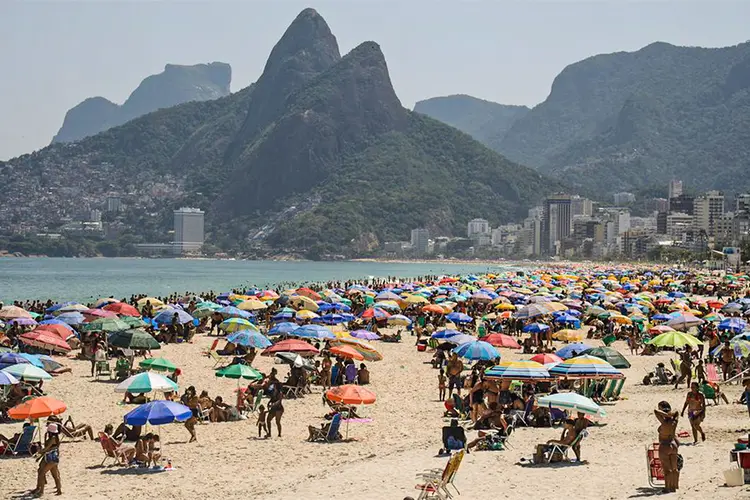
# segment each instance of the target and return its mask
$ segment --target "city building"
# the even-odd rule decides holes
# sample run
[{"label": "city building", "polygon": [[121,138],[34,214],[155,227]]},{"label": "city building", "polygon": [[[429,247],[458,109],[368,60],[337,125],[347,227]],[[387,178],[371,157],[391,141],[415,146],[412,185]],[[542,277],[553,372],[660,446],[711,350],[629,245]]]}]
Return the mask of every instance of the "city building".
[{"label": "city building", "polygon": [[685,236],[688,232],[692,232],[693,226],[693,216],[683,213],[672,213],[667,215],[666,230],[667,234],[675,241],[685,241]]},{"label": "city building", "polygon": [[478,236],[490,235],[490,230],[489,223],[486,219],[476,218],[468,222],[467,237],[471,239]]},{"label": "city building", "polygon": [[99,209],[94,209],[90,211],[90,212],[88,220],[92,222],[101,222],[102,218],[102,213]]},{"label": "city building", "polygon": [[682,194],[669,199],[669,212],[686,214],[692,216],[694,213],[694,197],[686,194]]},{"label": "city building", "polygon": [[411,231],[411,245],[415,254],[420,255],[425,255],[428,253],[429,243],[429,231],[424,228],[418,228]]},{"label": "city building", "polygon": [[712,237],[716,236],[717,225],[719,221],[724,214],[724,207],[725,199],[723,193],[716,191],[709,191],[697,197],[694,201],[694,224],[696,230],[704,232],[707,236]]},{"label": "city building", "polygon": [[647,211],[652,212],[667,212],[669,209],[669,203],[668,199],[664,198],[649,198],[644,201],[644,207]]},{"label": "city building", "polygon": [[106,212],[121,212],[122,208],[121,198],[117,196],[108,196],[106,199]]},{"label": "city building", "polygon": [[174,217],[174,253],[177,254],[199,251],[204,243],[204,213],[201,209],[184,207],[173,211]]},{"label": "city building", "polygon": [[573,218],[578,217],[591,217],[593,213],[593,205],[591,200],[577,195],[571,197],[571,212]]},{"label": "city building", "polygon": [[627,206],[635,201],[635,195],[631,193],[627,192],[620,192],[614,194],[614,204],[617,206]]},{"label": "city building", "polygon": [[558,194],[547,198],[544,203],[544,214],[542,222],[542,252],[551,255],[559,255],[563,241],[570,236],[572,228],[571,199],[570,195]]},{"label": "city building", "polygon": [[736,195],[735,200],[735,212],[750,212],[750,194],[746,193]]},{"label": "city building", "polygon": [[670,199],[680,197],[683,193],[683,184],[681,180],[674,179],[670,181],[668,188],[668,198]]}]

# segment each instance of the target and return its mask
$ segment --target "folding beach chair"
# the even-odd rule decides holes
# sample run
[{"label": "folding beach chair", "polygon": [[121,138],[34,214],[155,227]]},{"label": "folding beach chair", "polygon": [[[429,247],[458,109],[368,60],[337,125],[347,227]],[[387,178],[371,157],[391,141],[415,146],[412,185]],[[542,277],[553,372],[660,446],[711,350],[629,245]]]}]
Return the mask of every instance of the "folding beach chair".
[{"label": "folding beach chair", "polygon": [[117,465],[128,465],[126,461],[124,452],[112,441],[108,435],[99,431],[98,435],[104,454],[104,458],[100,465],[103,466],[107,460],[111,458]]},{"label": "folding beach chair", "polygon": [[342,437],[340,433],[340,429],[342,417],[341,413],[336,413],[333,417],[326,432],[323,428],[318,430],[313,434],[310,440],[311,442],[320,441],[324,441],[327,443],[331,443],[336,441],[340,441]]},{"label": "folding beach chair", "polygon": [[213,365],[213,369],[220,369],[224,367],[226,363],[226,360],[220,356],[217,352],[212,350],[208,352],[209,357],[216,363]]},{"label": "folding beach chair", "polygon": [[622,377],[624,378],[619,379],[618,385],[616,387],[612,395],[611,400],[618,400],[620,396],[623,387],[626,380],[626,377]]},{"label": "folding beach chair", "polygon": [[721,382],[721,379],[718,373],[717,367],[714,363],[709,363],[705,365],[706,378],[708,382],[717,383]]},{"label": "folding beach chair", "polygon": [[420,491],[419,499],[435,498],[444,499],[453,498],[453,494],[447,489],[450,484],[460,496],[459,491],[455,485],[454,481],[465,453],[465,450],[461,450],[450,457],[446,466],[442,471],[439,469],[433,469],[417,474],[417,478],[424,480],[425,482],[414,487]]},{"label": "folding beach chair", "polygon": [[532,395],[527,402],[523,413],[518,412],[514,413],[517,418],[524,426],[529,427],[529,417],[533,411],[534,403],[534,398]]},{"label": "folding beach chair", "polygon": [[665,485],[665,479],[664,474],[658,453],[659,443],[654,443],[651,445],[645,445],[646,453],[648,481],[651,487],[659,487]]},{"label": "folding beach chair", "polygon": [[9,443],[9,446],[4,450],[3,455],[9,454],[14,455],[31,455],[31,446],[37,427],[33,425],[29,425],[23,429],[21,434],[15,443]]},{"label": "folding beach chair", "polygon": [[582,430],[569,445],[556,444],[556,443],[549,445],[549,449],[544,453],[544,463],[550,463],[555,456],[559,456],[562,461],[569,461],[568,452],[571,449],[582,441],[588,434],[587,430]]}]

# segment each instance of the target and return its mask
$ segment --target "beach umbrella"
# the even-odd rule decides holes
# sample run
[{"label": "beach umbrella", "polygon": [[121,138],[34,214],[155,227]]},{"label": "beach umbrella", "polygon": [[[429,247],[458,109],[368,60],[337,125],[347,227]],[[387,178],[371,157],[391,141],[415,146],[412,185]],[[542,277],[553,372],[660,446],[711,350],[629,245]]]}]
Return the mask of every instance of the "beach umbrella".
[{"label": "beach umbrella", "polygon": [[27,311],[17,306],[10,305],[0,308],[0,319],[9,320],[17,318],[32,318],[32,315]]},{"label": "beach umbrella", "polygon": [[347,344],[359,352],[363,356],[366,361],[381,361],[383,358],[382,354],[374,348],[374,347],[363,340],[350,337],[343,337],[330,342],[334,345]]},{"label": "beach umbrella", "polygon": [[2,369],[3,372],[9,373],[14,376],[14,377],[24,381],[37,382],[41,380],[51,380],[52,376],[45,371],[37,367],[26,361],[27,362],[12,365]]},{"label": "beach umbrella", "polygon": [[294,353],[286,352],[280,352],[275,354],[275,357],[279,359],[283,362],[292,366],[299,367],[306,369],[309,371],[315,371],[316,369],[314,363],[310,360],[304,358],[298,354]]},{"label": "beach umbrella", "polygon": [[295,330],[299,328],[299,325],[289,322],[282,322],[274,325],[267,333],[269,336],[282,335],[288,335],[295,331]]},{"label": "beach umbrella", "polygon": [[28,345],[39,348],[52,351],[67,352],[71,350],[70,345],[58,335],[52,332],[44,330],[36,330],[22,334],[18,337],[21,342]]},{"label": "beach umbrella", "polygon": [[374,318],[377,320],[386,320],[391,316],[388,312],[378,307],[370,307],[363,312],[360,316],[363,319],[370,319]]},{"label": "beach umbrella", "polygon": [[216,309],[211,308],[207,307],[198,307],[193,311],[192,316],[195,318],[201,319],[207,317],[211,316],[215,311],[216,313]]},{"label": "beach umbrella", "polygon": [[477,338],[471,335],[463,334],[458,334],[460,335],[455,335],[445,338],[445,342],[457,345],[461,345],[466,343],[473,342],[478,340]]},{"label": "beach umbrella", "polygon": [[565,346],[558,350],[555,354],[561,358],[566,359],[579,355],[584,351],[592,348],[593,346],[580,342],[576,342],[578,343],[569,344]]},{"label": "beach umbrella", "polygon": [[579,342],[586,338],[588,332],[584,330],[578,330],[564,329],[556,332],[552,335],[552,338],[559,340],[571,342]]},{"label": "beach umbrella", "polygon": [[113,312],[122,316],[138,317],[139,319],[141,315],[138,310],[134,307],[126,303],[120,302],[115,302],[106,305],[101,309],[108,311]]},{"label": "beach umbrella", "polygon": [[227,341],[242,346],[263,349],[272,345],[271,341],[259,332],[255,330],[240,330],[227,336]]},{"label": "beach umbrella", "polygon": [[351,346],[345,345],[338,346],[330,347],[329,351],[332,355],[345,358],[357,360],[363,360],[365,359],[363,355]]},{"label": "beach umbrella", "polygon": [[580,354],[592,356],[605,360],[615,368],[626,369],[631,367],[630,362],[618,351],[610,347],[594,347],[583,352]]},{"label": "beach umbrella", "polygon": [[546,332],[550,329],[549,325],[541,323],[532,323],[523,327],[523,332],[538,333]]},{"label": "beach umbrella", "polygon": [[82,313],[78,312],[65,312],[56,316],[56,320],[57,319],[66,323],[69,325],[79,325],[85,322],[86,319]]},{"label": "beach umbrella", "polygon": [[313,339],[335,339],[336,337],[331,330],[321,325],[309,324],[311,325],[303,325],[289,334],[298,337]]},{"label": "beach umbrella", "polygon": [[296,320],[300,321],[313,320],[319,318],[318,314],[312,311],[306,310],[302,310],[298,312],[297,312],[295,316]]},{"label": "beach umbrella", "polygon": [[7,324],[22,326],[35,326],[38,324],[36,320],[32,318],[21,317],[19,318],[14,318],[8,321]]},{"label": "beach umbrella", "polygon": [[508,348],[517,349],[521,347],[516,340],[512,337],[508,335],[500,333],[492,333],[480,339],[496,347],[501,347]]},{"label": "beach umbrella", "polygon": [[596,417],[602,417],[606,416],[606,411],[593,401],[587,397],[574,393],[557,393],[539,398],[537,402],[539,406],[548,406],[573,412],[580,412],[584,414]]},{"label": "beach umbrella", "polygon": [[666,323],[668,327],[669,326],[676,330],[685,331],[692,327],[700,326],[705,321],[690,314],[681,314],[673,318]]},{"label": "beach umbrella", "polygon": [[366,330],[359,329],[350,332],[350,335],[355,338],[366,340],[379,340],[380,336],[373,332]]},{"label": "beach umbrella", "polygon": [[118,318],[100,318],[82,325],[82,330],[87,331],[93,331],[116,332],[127,330],[131,328],[130,324]]},{"label": "beach umbrella", "polygon": [[225,318],[240,318],[249,319],[254,317],[254,314],[246,310],[243,310],[233,306],[227,306],[220,309],[217,312]]},{"label": "beach umbrella", "polygon": [[263,379],[263,375],[257,370],[248,365],[236,363],[223,368],[215,372],[215,376],[236,379],[259,380]]},{"label": "beach umbrella", "polygon": [[8,353],[0,354],[0,366],[6,367],[11,365],[20,364],[28,364],[31,362],[26,358],[19,353],[9,352]]},{"label": "beach umbrella", "polygon": [[237,305],[237,308],[244,311],[253,311],[264,310],[267,308],[266,304],[256,299],[250,299],[242,302]]},{"label": "beach umbrella", "polygon": [[147,370],[151,370],[173,372],[177,370],[177,367],[170,361],[164,358],[149,358],[144,360],[139,363],[139,366]]},{"label": "beach umbrella", "polygon": [[307,342],[297,339],[285,339],[265,349],[261,354],[263,356],[271,356],[277,353],[284,352],[290,352],[305,355],[314,355],[319,354],[319,350]]},{"label": "beach umbrella", "polygon": [[475,340],[474,341],[461,344],[452,350],[453,352],[466,359],[475,360],[494,360],[502,357],[495,347],[485,341]]},{"label": "beach umbrella", "polygon": [[396,314],[388,318],[387,322],[389,326],[404,326],[404,327],[408,326],[413,322],[409,318],[405,316],[400,314]]},{"label": "beach umbrella", "polygon": [[661,334],[653,338],[646,343],[659,347],[674,347],[679,348],[689,344],[691,347],[695,347],[704,343],[691,334],[676,331],[669,331]]},{"label": "beach umbrella", "polygon": [[657,335],[663,333],[675,331],[673,328],[666,325],[657,325],[648,329],[648,332]]},{"label": "beach umbrella", "polygon": [[243,330],[258,330],[258,328],[252,323],[246,319],[242,318],[230,318],[221,322],[218,327],[221,330],[228,333],[231,333]]},{"label": "beach umbrella", "polygon": [[365,405],[374,403],[376,401],[376,397],[375,393],[361,386],[350,384],[338,386],[329,389],[326,393],[326,397],[333,402],[349,405]]},{"label": "beach umbrella", "polygon": [[115,392],[122,393],[128,392],[132,394],[137,394],[148,393],[153,391],[168,392],[177,392],[178,388],[177,384],[163,375],[148,371],[131,376],[115,387]]},{"label": "beach umbrella", "polygon": [[302,287],[297,289],[294,293],[301,296],[311,299],[315,301],[321,300],[323,298],[318,293],[311,289],[306,287]]},{"label": "beach umbrella", "polygon": [[562,362],[563,360],[562,358],[554,354],[548,353],[542,353],[534,355],[529,360],[545,365],[554,364]]},{"label": "beach umbrella", "polygon": [[743,331],[747,325],[746,322],[738,318],[728,318],[721,321],[717,327],[717,329],[724,331],[729,331],[734,333],[738,333]]},{"label": "beach umbrella", "polygon": [[299,310],[307,310],[313,312],[317,311],[319,307],[316,301],[317,299],[312,299],[308,297],[304,296],[293,296],[289,298],[289,303],[290,303]]},{"label": "beach umbrella", "polygon": [[404,299],[403,300],[406,304],[410,305],[423,304],[428,304],[429,300],[423,296],[414,294],[415,295],[409,295]]},{"label": "beach umbrella", "polygon": [[60,414],[66,411],[67,407],[63,402],[46,396],[42,396],[31,399],[16,406],[8,410],[8,416],[15,420],[38,419]]},{"label": "beach umbrella", "polygon": [[525,319],[533,318],[537,317],[550,315],[552,311],[546,307],[545,307],[543,303],[532,303],[521,308],[515,314],[516,318]]},{"label": "beach umbrella", "polygon": [[54,311],[55,315],[59,315],[65,313],[76,312],[80,313],[89,309],[88,306],[78,303],[74,302],[70,302],[63,305],[59,308]]},{"label": "beach umbrella", "polygon": [[80,311],[87,321],[91,321],[95,319],[105,317],[112,318],[116,318],[119,316],[114,312],[102,309],[87,309],[89,310]]},{"label": "beach umbrella", "polygon": [[135,329],[123,331],[116,331],[108,336],[108,342],[110,346],[136,350],[152,350],[161,348],[160,343],[150,334],[143,330]]},{"label": "beach umbrella", "polygon": [[152,307],[161,306],[165,304],[160,300],[156,298],[152,297],[145,297],[138,300],[136,304],[137,308],[142,311],[146,304],[150,303]]},{"label": "beach umbrella", "polygon": [[595,378],[605,378],[620,377],[623,375],[607,362],[600,358],[586,355],[580,355],[574,358],[568,359],[550,368],[549,373],[554,376],[562,376],[574,378],[576,377]]},{"label": "beach umbrella", "polygon": [[490,368],[485,371],[485,376],[493,378],[520,380],[543,380],[551,378],[547,369],[540,363],[533,361],[504,361]]},{"label": "beach umbrella", "polygon": [[118,300],[112,297],[102,297],[104,298],[97,299],[97,300],[94,304],[94,308],[102,308],[107,305],[115,303],[120,303]]},{"label": "beach umbrella", "polygon": [[182,422],[192,417],[192,410],[186,406],[176,402],[161,400],[156,400],[140,406],[131,411],[124,416],[124,422],[129,425],[134,425],[143,426],[147,424],[156,425],[160,425],[175,422]]},{"label": "beach umbrella", "polygon": [[142,328],[149,326],[149,325],[139,317],[129,316],[123,316],[119,319],[124,323],[127,324],[129,329]]},{"label": "beach umbrella", "polygon": [[456,324],[465,324],[470,323],[474,320],[472,317],[466,314],[458,312],[453,312],[446,315],[446,319]]},{"label": "beach umbrella", "polygon": [[431,335],[431,338],[440,339],[447,339],[454,336],[461,335],[461,332],[453,329],[444,329],[436,332]]},{"label": "beach umbrella", "polygon": [[161,311],[154,317],[152,321],[157,324],[162,325],[171,325],[174,315],[177,314],[179,324],[193,323],[194,318],[185,311],[181,309],[172,308],[168,308]]},{"label": "beach umbrella", "polygon": [[422,311],[425,312],[437,314],[444,314],[448,311],[442,306],[437,304],[429,304],[422,307]]},{"label": "beach umbrella", "polygon": [[401,297],[398,295],[389,290],[384,290],[377,294],[375,298],[378,301],[384,301],[388,300],[399,301],[401,300]]},{"label": "beach umbrella", "polygon": [[14,376],[10,373],[0,370],[0,386],[13,385],[18,384],[19,380]]}]

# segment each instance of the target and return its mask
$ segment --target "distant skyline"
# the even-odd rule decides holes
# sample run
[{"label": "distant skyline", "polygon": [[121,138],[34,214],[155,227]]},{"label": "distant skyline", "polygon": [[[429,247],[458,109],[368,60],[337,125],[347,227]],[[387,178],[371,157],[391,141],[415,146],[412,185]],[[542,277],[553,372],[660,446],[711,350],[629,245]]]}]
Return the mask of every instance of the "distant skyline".
[{"label": "distant skyline", "polygon": [[403,105],[411,109],[417,100],[449,94],[465,94],[505,104],[536,105],[547,97],[553,79],[566,66],[595,54],[637,50],[656,41],[689,46],[719,47],[740,44],[749,38],[750,1],[564,1],[406,1],[324,0],[318,1],[274,0],[189,2],[90,1],[0,2],[0,149],[0,159],[6,159],[46,147],[60,127],[66,111],[88,97],[102,96],[120,105],[145,77],[162,71],[166,63],[183,64],[223,61],[232,65],[232,92],[244,88],[259,78],[271,49],[298,13],[305,7],[313,7],[327,20],[344,54],[367,39],[380,44],[386,57],[394,87]]}]

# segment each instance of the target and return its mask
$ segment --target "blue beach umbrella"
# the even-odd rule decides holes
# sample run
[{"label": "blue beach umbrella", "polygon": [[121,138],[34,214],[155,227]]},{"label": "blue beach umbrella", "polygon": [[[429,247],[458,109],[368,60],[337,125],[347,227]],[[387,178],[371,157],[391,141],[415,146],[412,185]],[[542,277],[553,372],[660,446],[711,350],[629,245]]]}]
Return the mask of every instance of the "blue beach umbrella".
[{"label": "blue beach umbrella", "polygon": [[157,324],[163,324],[167,325],[171,324],[175,312],[178,316],[178,321],[180,324],[184,324],[193,322],[194,318],[188,313],[181,309],[165,309],[160,312],[153,318],[153,322]]},{"label": "blue beach umbrella", "polygon": [[477,338],[471,335],[461,334],[458,335],[454,335],[444,339],[446,342],[454,344],[459,345],[472,342],[477,341]]},{"label": "blue beach umbrella", "polygon": [[446,315],[446,319],[447,319],[454,323],[459,324],[471,323],[474,319],[472,317],[460,312],[453,312]]},{"label": "blue beach umbrella", "polygon": [[227,337],[227,341],[239,345],[246,347],[251,347],[261,349],[263,349],[272,345],[271,341],[259,332],[252,330],[241,330],[231,334]]},{"label": "blue beach umbrella", "polygon": [[286,335],[290,334],[300,327],[296,323],[286,322],[282,322],[275,325],[266,333],[271,336],[280,335]]},{"label": "blue beach umbrella", "polygon": [[549,369],[549,373],[554,376],[579,377],[601,378],[610,377],[622,377],[621,373],[607,362],[600,358],[588,355],[582,355],[567,360],[557,364]]},{"label": "blue beach umbrella", "polygon": [[461,335],[461,332],[453,329],[444,329],[438,331],[431,335],[431,338],[440,339],[447,339],[454,336]]},{"label": "blue beach umbrella", "polygon": [[453,349],[453,352],[466,359],[475,360],[492,360],[500,358],[500,354],[495,347],[488,343],[483,341],[475,340],[475,341],[464,343]]},{"label": "blue beach umbrella", "polygon": [[128,413],[124,417],[124,422],[129,425],[138,425],[142,426],[147,424],[156,425],[160,425],[175,422],[182,422],[187,420],[192,416],[192,412],[190,408],[182,404],[170,401],[160,400],[156,400],[142,405]]},{"label": "blue beach umbrella", "polygon": [[587,344],[580,342],[566,345],[554,353],[561,358],[566,359],[573,357],[573,356],[581,354],[582,352],[593,348],[593,347]]},{"label": "blue beach umbrella", "polygon": [[327,328],[321,325],[310,324],[302,326],[295,330],[290,334],[296,337],[314,339],[336,339],[337,337]]},{"label": "blue beach umbrella", "polygon": [[735,333],[742,332],[747,325],[746,322],[738,318],[727,318],[719,323],[717,329],[724,331],[730,331]]},{"label": "blue beach umbrella", "polygon": [[0,386],[10,385],[14,385],[19,383],[19,380],[14,376],[10,373],[4,371],[0,371]]},{"label": "blue beach umbrella", "polygon": [[69,325],[78,325],[84,323],[85,317],[79,312],[66,312],[61,314],[56,317],[57,319],[66,323]]},{"label": "blue beach umbrella", "polygon": [[551,328],[547,325],[542,323],[533,323],[523,327],[523,332],[537,333],[546,332]]}]

